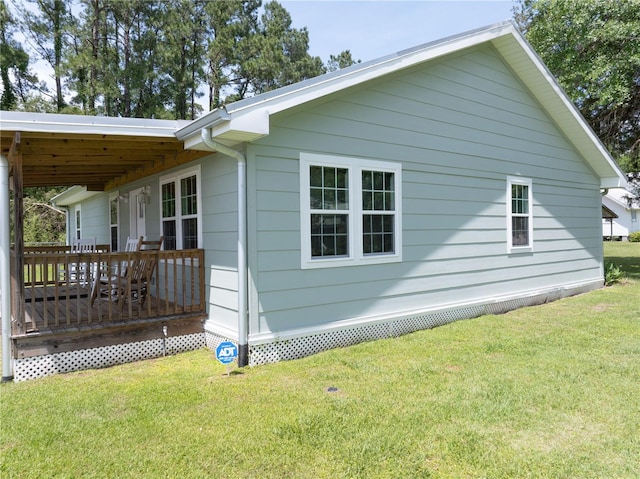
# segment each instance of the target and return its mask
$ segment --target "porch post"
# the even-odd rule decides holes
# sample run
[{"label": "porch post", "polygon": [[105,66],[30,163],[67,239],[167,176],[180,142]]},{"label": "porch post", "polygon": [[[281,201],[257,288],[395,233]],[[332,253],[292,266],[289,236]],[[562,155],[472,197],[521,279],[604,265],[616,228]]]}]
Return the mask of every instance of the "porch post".
[{"label": "porch post", "polygon": [[24,236],[23,187],[22,153],[20,149],[21,139],[21,134],[16,131],[10,152],[9,159],[13,167],[13,172],[12,176],[13,182],[14,206],[14,259],[12,281],[13,320],[14,320],[16,334],[26,334],[24,311],[25,298],[24,289]]},{"label": "porch post", "polygon": [[2,382],[13,380],[13,364],[11,350],[11,302],[10,263],[10,224],[9,217],[10,213],[9,190],[9,166],[8,161],[5,157],[0,155],[0,289],[2,297],[1,308],[0,312],[2,324]]}]

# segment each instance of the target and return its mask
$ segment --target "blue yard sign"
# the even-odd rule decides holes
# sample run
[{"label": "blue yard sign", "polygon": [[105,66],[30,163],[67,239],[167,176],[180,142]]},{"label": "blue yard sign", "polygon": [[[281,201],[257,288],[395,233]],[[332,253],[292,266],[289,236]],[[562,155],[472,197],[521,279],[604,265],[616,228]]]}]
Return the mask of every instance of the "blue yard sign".
[{"label": "blue yard sign", "polygon": [[237,358],[238,352],[237,346],[233,342],[226,341],[219,344],[216,349],[216,359],[223,364],[228,364],[232,362]]}]

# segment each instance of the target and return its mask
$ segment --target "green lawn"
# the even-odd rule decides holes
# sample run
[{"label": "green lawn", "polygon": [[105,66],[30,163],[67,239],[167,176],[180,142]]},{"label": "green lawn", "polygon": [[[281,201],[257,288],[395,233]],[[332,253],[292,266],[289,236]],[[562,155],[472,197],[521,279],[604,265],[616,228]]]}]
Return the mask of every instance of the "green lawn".
[{"label": "green lawn", "polygon": [[605,263],[611,262],[620,267],[625,273],[627,277],[640,280],[640,242],[633,243],[625,242],[604,242]]},{"label": "green lawn", "polygon": [[197,478],[220,477],[259,478],[640,478],[640,243],[607,243],[605,251],[633,277],[619,284],[583,295],[498,316],[486,316],[404,336],[326,352],[308,358],[244,370],[227,376],[210,351],[203,350],[101,370],[62,375],[1,387],[0,477],[6,478],[92,477],[99,478]]}]

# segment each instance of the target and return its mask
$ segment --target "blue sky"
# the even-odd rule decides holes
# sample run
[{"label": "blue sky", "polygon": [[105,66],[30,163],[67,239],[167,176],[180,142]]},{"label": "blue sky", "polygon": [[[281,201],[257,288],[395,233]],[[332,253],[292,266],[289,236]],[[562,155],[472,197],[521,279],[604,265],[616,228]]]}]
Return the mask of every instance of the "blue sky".
[{"label": "blue sky", "polygon": [[[309,54],[320,57],[326,65],[331,54],[337,55],[344,50],[350,50],[355,60],[367,61],[435,40],[513,18],[512,9],[515,3],[511,0],[305,0],[279,0],[291,15],[294,28],[308,27],[310,39]],[[50,69],[41,61],[32,66],[40,80],[45,80],[53,87]],[[209,100],[202,97],[201,102],[205,105]]]},{"label": "blue sky", "polygon": [[393,0],[381,1],[359,0],[344,1],[338,0],[280,0],[290,14],[295,28],[307,27],[310,38],[310,55],[320,56],[323,62],[327,62],[331,54],[336,55],[345,50],[350,50],[354,59],[366,61],[448,36],[511,19],[514,3],[510,0],[432,0]]}]

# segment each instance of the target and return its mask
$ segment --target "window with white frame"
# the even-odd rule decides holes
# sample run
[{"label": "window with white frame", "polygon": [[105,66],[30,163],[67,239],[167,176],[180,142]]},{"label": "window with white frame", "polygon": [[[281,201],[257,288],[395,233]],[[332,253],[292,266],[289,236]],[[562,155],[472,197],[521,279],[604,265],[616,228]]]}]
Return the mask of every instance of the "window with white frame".
[{"label": "window with white frame", "polygon": [[532,251],[533,241],[533,226],[532,183],[531,179],[516,177],[507,177],[507,239],[509,252],[528,252]]},{"label": "window with white frame", "polygon": [[302,268],[312,268],[401,261],[402,230],[401,225],[401,167],[398,163],[304,153],[300,155],[301,226]]},{"label": "window with white frame", "polygon": [[80,239],[82,238],[81,229],[81,208],[78,204],[75,208],[75,237],[76,239]]},{"label": "window with white frame", "polygon": [[110,239],[111,251],[118,251],[119,241],[119,211],[118,192],[117,192],[109,196],[109,207],[110,229]]},{"label": "window with white frame", "polygon": [[201,219],[201,203],[200,166],[180,171],[173,175],[162,177],[160,181],[160,191],[161,229],[164,240],[164,249],[168,250],[197,248],[202,244]]}]

